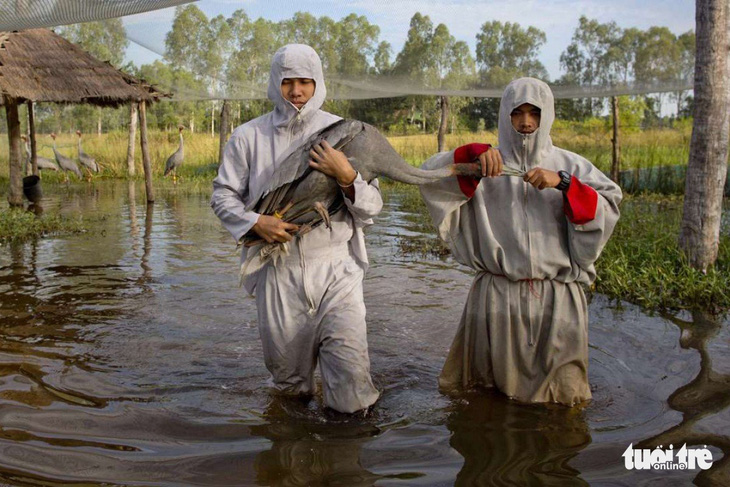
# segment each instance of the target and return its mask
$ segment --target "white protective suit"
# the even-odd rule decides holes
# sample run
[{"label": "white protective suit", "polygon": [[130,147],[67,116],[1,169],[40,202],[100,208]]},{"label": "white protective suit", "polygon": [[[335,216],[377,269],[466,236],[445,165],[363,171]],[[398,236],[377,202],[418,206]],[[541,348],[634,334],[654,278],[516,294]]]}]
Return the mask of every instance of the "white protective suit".
[{"label": "white protective suit", "polygon": [[[554,171],[565,170],[574,176],[566,193],[553,188],[539,190],[517,177],[482,178],[471,198],[466,197],[456,177],[422,187],[421,191],[440,236],[450,247],[457,261],[477,271],[457,332],[439,380],[440,389],[446,391],[479,385],[497,388],[507,395],[523,402],[555,402],[571,405],[591,398],[587,374],[588,358],[587,303],[582,286],[591,284],[595,278],[594,264],[619,218],[620,188],[582,156],[552,146],[550,131],[554,118],[554,104],[551,89],[537,79],[523,78],[509,83],[501,100],[499,116],[499,149],[506,164],[527,171],[537,166]],[[523,135],[513,128],[510,117],[512,110],[525,102],[541,108],[540,126],[533,134]],[[424,164],[424,168],[432,169],[454,163],[458,150],[435,155]]]},{"label": "white protective suit", "polygon": [[[256,295],[260,335],[262,340],[266,366],[273,376],[274,385],[280,392],[295,394],[312,394],[314,390],[314,369],[319,358],[325,405],[341,412],[352,412],[371,406],[379,396],[370,377],[362,283],[367,261],[362,227],[372,223],[371,218],[381,212],[382,202],[377,179],[369,184],[358,175],[354,183],[355,195],[354,202],[345,197],[346,208],[332,216],[331,230],[322,225],[289,243],[289,255],[275,264],[270,263],[244,279],[244,285],[248,292]],[[223,162],[215,179],[211,207],[237,242],[255,225],[259,215],[246,209],[261,198],[267,181],[275,173],[278,163],[310,136],[341,118],[321,110],[326,93],[320,58],[310,46],[293,44],[279,49],[272,60],[268,96],[275,104],[275,110],[236,128],[225,148]],[[316,81],[315,92],[310,100],[299,110],[282,96],[280,87],[283,78],[310,78]],[[258,246],[242,252],[242,263],[259,250]]]}]

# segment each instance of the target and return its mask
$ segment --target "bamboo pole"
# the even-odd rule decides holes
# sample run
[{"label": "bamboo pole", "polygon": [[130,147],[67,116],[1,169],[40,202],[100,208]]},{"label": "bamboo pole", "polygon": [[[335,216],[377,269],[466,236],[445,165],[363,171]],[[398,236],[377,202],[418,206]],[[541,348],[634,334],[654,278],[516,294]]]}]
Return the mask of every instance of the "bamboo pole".
[{"label": "bamboo pole", "polygon": [[29,137],[30,141],[31,155],[32,175],[39,175],[39,171],[37,161],[37,149],[36,134],[34,118],[34,105],[32,101],[27,101],[28,111]]},{"label": "bamboo pole", "polygon": [[23,175],[21,149],[21,133],[17,99],[4,96],[4,103],[6,110],[9,144],[9,167],[10,189],[8,197],[8,201],[11,207],[23,207],[22,194],[22,179]]},{"label": "bamboo pole", "polygon": [[141,147],[145,180],[145,184],[147,200],[148,203],[153,203],[155,198],[152,183],[152,172],[148,144],[146,114],[146,103],[144,100],[139,102],[139,115]]},{"label": "bamboo pole", "polygon": [[612,110],[613,131],[612,142],[612,157],[611,178],[614,182],[619,183],[620,171],[620,139],[619,116],[619,102],[617,96],[611,96]]},{"label": "bamboo pole", "polygon": [[135,139],[137,127],[137,120],[138,116],[137,103],[134,102],[130,104],[130,116],[129,135],[128,142],[127,163],[128,177],[132,178],[136,175],[135,162]]}]

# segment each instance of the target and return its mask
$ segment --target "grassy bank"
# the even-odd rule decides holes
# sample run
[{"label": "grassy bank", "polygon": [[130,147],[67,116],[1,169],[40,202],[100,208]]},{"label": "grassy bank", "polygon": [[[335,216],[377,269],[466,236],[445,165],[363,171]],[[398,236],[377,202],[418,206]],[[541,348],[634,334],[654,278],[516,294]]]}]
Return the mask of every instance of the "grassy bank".
[{"label": "grassy bank", "polygon": [[[640,167],[645,168],[663,165],[680,165],[688,163],[689,128],[674,129],[659,129],[623,134],[621,142],[623,168],[628,169]],[[604,129],[582,130],[575,128],[558,128],[551,133],[556,145],[583,155],[604,171],[609,171],[611,162],[611,142],[610,133]],[[100,135],[87,135],[83,140],[84,151],[94,156],[104,169],[102,178],[124,178],[127,174],[127,135],[124,131]],[[201,133],[190,134],[184,131],[185,143],[185,162],[179,173],[184,180],[209,179],[217,168],[219,137]],[[419,165],[437,151],[436,134],[387,137],[395,149],[411,164]],[[178,147],[178,134],[155,131],[150,133],[149,144],[154,177],[162,178],[165,161]],[[467,143],[477,141],[495,144],[498,138],[495,131],[474,133],[470,132],[448,134],[446,138],[446,148],[451,149]],[[75,159],[77,152],[77,137],[73,134],[60,134],[58,138],[58,151]],[[8,139],[4,135],[0,140],[0,179],[8,179]],[[52,141],[48,135],[38,135],[39,155],[53,159]],[[136,172],[139,178],[142,174],[141,151],[137,146],[136,155]],[[46,179],[50,182],[63,180],[60,175],[49,174]]]},{"label": "grassy bank", "polygon": [[[706,275],[692,268],[682,254],[677,243],[682,210],[682,198],[677,196],[664,196],[652,195],[630,196],[625,197],[621,207],[622,214],[612,237],[607,244],[596,266],[598,276],[593,289],[618,301],[623,300],[637,304],[647,309],[691,309],[696,308],[718,312],[730,312],[730,229],[725,227],[721,236],[719,258],[715,266]],[[385,199],[396,198],[403,209],[414,213],[413,220],[414,230],[426,231],[429,236],[400,238],[399,247],[401,252],[430,258],[448,255],[448,248],[437,237],[417,188],[395,183],[382,184]]]},{"label": "grassy bank", "polygon": [[86,222],[80,217],[71,218],[56,214],[45,214],[38,216],[31,212],[19,209],[8,209],[0,212],[0,244],[16,241],[21,241],[46,236],[52,236],[76,233],[87,231]]},{"label": "grassy bank", "polygon": [[677,245],[682,212],[682,198],[652,195],[637,197],[628,196],[622,204],[622,216],[612,236],[597,263],[598,276],[595,287],[597,291],[613,298],[627,300],[649,309],[664,308],[700,309],[726,312],[730,310],[730,235],[727,227],[723,229],[720,240],[719,257],[715,267],[704,274],[690,266]]}]

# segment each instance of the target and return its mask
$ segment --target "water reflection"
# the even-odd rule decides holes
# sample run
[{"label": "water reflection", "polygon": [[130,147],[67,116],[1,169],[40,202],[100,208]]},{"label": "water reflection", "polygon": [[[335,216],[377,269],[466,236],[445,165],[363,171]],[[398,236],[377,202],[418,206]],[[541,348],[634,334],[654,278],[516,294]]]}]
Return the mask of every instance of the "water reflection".
[{"label": "water reflection", "polygon": [[519,404],[494,393],[473,393],[459,400],[448,417],[447,425],[452,434],[450,445],[464,457],[464,465],[456,479],[455,485],[465,486],[518,485],[539,485],[580,486],[589,485],[580,476],[580,472],[570,466],[569,461],[591,442],[591,435],[582,410],[559,407],[533,406]]},{"label": "water reflection", "polygon": [[276,397],[266,411],[267,423],[251,427],[251,433],[269,439],[272,443],[271,449],[258,453],[255,462],[256,480],[260,485],[287,486],[334,485],[358,487],[371,486],[382,477],[367,470],[361,465],[361,450],[363,445],[379,434],[377,426],[351,418],[340,417],[338,421],[318,421],[315,415],[307,411],[307,405],[299,400]]},{"label": "water reflection", "polygon": [[679,344],[684,349],[693,349],[699,352],[701,369],[694,379],[671,394],[667,401],[671,408],[682,413],[682,422],[666,431],[640,442],[636,448],[654,448],[660,445],[676,445],[677,449],[685,443],[701,447],[713,446],[722,450],[723,458],[718,460],[716,454],[712,469],[705,471],[700,471],[695,479],[696,485],[730,485],[730,432],[722,420],[715,415],[726,414],[730,409],[730,370],[724,373],[714,369],[713,362],[719,362],[718,367],[729,369],[730,362],[727,355],[727,340],[721,341],[716,339],[723,326],[716,318],[701,312],[692,312],[692,321],[687,321],[671,316],[666,317],[681,329]]},{"label": "water reflection", "polygon": [[[473,277],[450,261],[399,252],[399,236],[433,237],[393,200],[367,235],[372,266],[365,281],[372,372],[382,396],[368,419],[325,416],[317,400],[305,404],[272,398],[263,386],[267,377],[258,334],[254,301],[237,288],[233,245],[210,212],[205,195],[162,192],[154,205],[146,205],[135,183],[53,188],[44,200],[47,210],[101,217],[92,234],[46,239],[0,247],[0,479],[11,484],[76,482],[157,485],[621,485],[696,483],[703,485],[728,485],[730,386],[729,334],[726,323],[702,315],[648,316],[629,305],[619,312],[599,296],[591,302],[591,378],[595,399],[586,410],[519,405],[489,391],[450,399],[437,393],[436,381]],[[626,472],[621,455],[629,443],[707,445],[714,450],[715,464],[708,472]]]}]

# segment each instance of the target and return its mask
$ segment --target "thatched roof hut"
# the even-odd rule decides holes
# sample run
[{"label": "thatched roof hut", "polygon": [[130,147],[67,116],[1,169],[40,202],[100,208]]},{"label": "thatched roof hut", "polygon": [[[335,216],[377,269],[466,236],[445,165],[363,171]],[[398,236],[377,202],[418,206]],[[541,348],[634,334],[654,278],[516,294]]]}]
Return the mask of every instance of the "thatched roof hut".
[{"label": "thatched roof hut", "polygon": [[[118,106],[123,104],[140,103],[142,117],[144,105],[168,95],[96,58],[48,29],[31,29],[17,32],[0,32],[0,105],[5,105],[7,115],[10,144],[10,204],[16,206],[22,205],[22,187],[20,135],[20,126],[18,116],[18,104],[29,102],[29,123],[31,134],[31,146],[34,174],[37,174],[35,134],[32,116],[32,103],[39,102],[72,103],[87,103],[99,106]],[[146,138],[146,127],[143,119],[140,129]],[[148,200],[152,198],[151,191],[148,191]]]},{"label": "thatched roof hut", "polygon": [[117,69],[107,62],[100,61],[79,47],[48,29],[32,29],[13,33],[0,32],[0,93],[21,102],[88,103],[101,106],[117,106],[134,101],[155,101],[165,94]]}]

